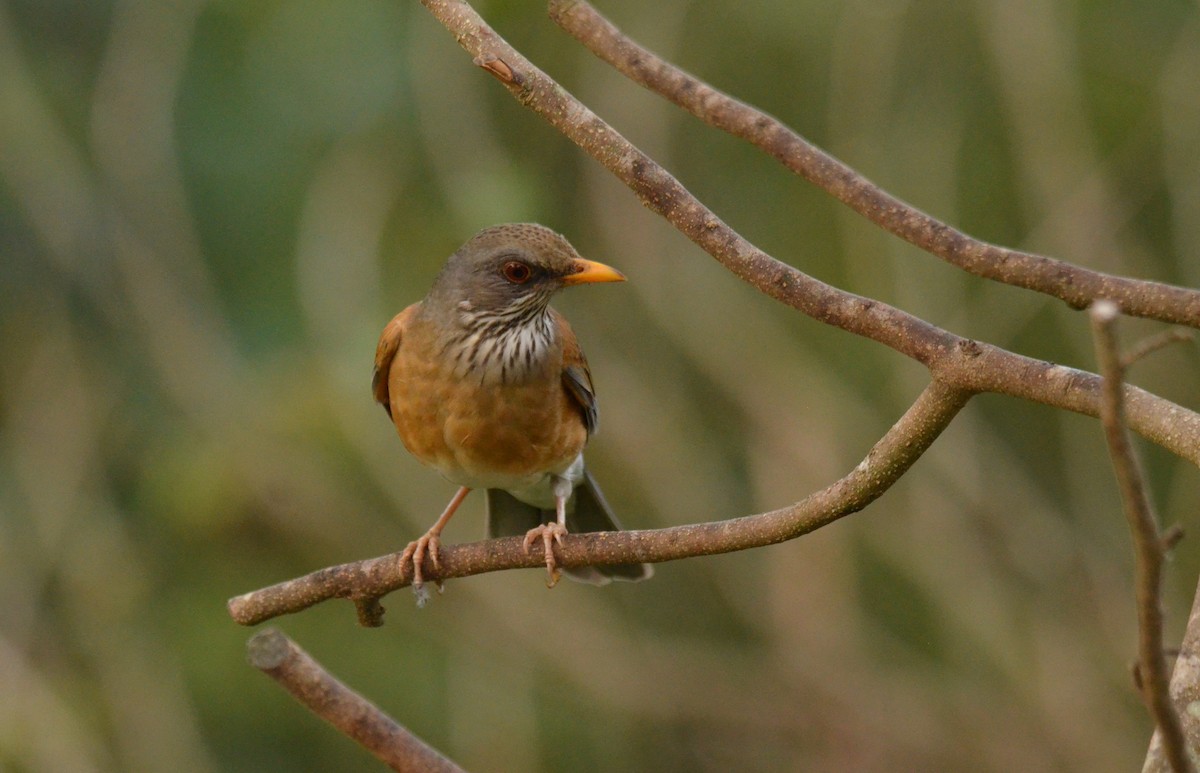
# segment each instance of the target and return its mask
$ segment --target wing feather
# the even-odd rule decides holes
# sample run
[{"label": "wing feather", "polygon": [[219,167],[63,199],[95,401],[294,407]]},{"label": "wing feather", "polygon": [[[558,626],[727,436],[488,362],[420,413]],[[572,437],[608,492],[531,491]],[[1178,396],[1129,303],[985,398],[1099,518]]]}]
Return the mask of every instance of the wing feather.
[{"label": "wing feather", "polygon": [[594,434],[598,426],[598,407],[595,392],[586,359],[570,326],[563,316],[552,310],[563,346],[563,366],[562,381],[567,393],[579,407],[588,435]]},{"label": "wing feather", "polygon": [[382,405],[390,418],[391,410],[388,382],[392,361],[402,342],[404,328],[418,306],[414,304],[396,315],[383,330],[377,346],[372,377],[372,392],[376,401]]}]

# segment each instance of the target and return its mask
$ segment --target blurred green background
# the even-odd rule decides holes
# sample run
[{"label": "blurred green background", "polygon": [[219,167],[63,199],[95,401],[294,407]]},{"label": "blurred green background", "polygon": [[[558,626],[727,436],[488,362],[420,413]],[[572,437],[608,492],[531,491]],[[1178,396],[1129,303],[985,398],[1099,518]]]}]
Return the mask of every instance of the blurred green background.
[{"label": "blurred green background", "polygon": [[[628,284],[568,292],[558,302],[585,343],[601,399],[602,423],[589,462],[627,526],[657,527],[738,516],[786,505],[849,471],[927,383],[924,370],[890,351],[805,319],[745,288],[480,71],[416,2],[395,0],[0,0],[0,769],[16,771],[372,771],[380,766],[243,662],[247,631],[224,613],[227,597],[331,564],[395,551],[430,525],[454,488],[409,458],[367,389],[376,335],[395,312],[422,296],[445,257],[482,226],[536,220],[567,234],[583,255],[619,266]],[[456,581],[424,611],[394,593],[383,629],[359,629],[349,603],[329,603],[277,623],[334,672],[465,767],[475,771],[920,770],[1123,771],[1139,769],[1152,726],[1130,683],[1135,634],[1129,542],[1097,422],[1039,406],[990,395],[975,399],[919,464],[877,504],[811,536],[769,549],[661,565],[652,583],[598,589],[567,583],[548,593],[538,571],[499,573]],[[1200,5],[1186,0],[895,0],[710,2],[610,0],[599,9],[644,43],[727,91],[764,108],[903,198],[989,241],[1047,252],[1100,270],[1200,286]],[[479,9],[508,39],[657,159],[742,233],[776,256],[826,281],[900,306],[952,331],[1070,366],[1093,368],[1086,318],[1053,301],[970,277],[880,232],[762,156],[622,80],[550,23],[540,2],[482,2]],[[1162,519],[1196,529],[1197,473],[1158,449],[1144,449]],[[1200,370],[1194,349],[1183,345],[1136,367],[1135,382],[1193,408]],[[1165,588],[1169,640],[1178,641],[1200,570],[1199,536],[1180,545]],[[480,538],[482,502],[473,497],[446,533],[450,543]],[[1128,341],[1162,326],[1127,322]]]}]

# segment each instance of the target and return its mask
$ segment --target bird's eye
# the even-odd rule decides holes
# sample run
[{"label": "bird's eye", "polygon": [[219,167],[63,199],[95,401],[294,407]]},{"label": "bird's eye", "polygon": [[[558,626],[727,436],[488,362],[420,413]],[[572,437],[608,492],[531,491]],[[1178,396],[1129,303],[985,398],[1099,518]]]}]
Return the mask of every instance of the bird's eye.
[{"label": "bird's eye", "polygon": [[506,262],[502,267],[501,272],[505,279],[514,284],[525,284],[532,276],[533,272],[529,265],[516,260]]}]

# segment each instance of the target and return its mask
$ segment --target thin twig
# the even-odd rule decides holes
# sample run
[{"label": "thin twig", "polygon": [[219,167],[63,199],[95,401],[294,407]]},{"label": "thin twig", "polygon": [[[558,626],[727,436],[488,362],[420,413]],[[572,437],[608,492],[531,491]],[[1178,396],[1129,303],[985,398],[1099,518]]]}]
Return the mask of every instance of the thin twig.
[{"label": "thin twig", "polygon": [[1179,543],[1186,535],[1185,531],[1181,525],[1177,523],[1163,530],[1161,537],[1161,541],[1164,553],[1169,555]]},{"label": "thin twig", "polygon": [[462,769],[401,726],[371,703],[341,683],[283,633],[274,629],[267,629],[254,635],[247,643],[247,657],[251,664],[273,678],[307,708],[357,742],[394,770],[406,773],[463,773]]},{"label": "thin twig", "polygon": [[878,226],[960,268],[982,277],[1039,292],[1060,299],[1076,310],[1085,308],[1099,297],[1117,301],[1125,314],[1200,328],[1200,294],[1195,290],[1101,273],[1041,255],[1010,249],[977,240],[891,195],[842,162],[813,145],[777,119],[718,90],[669,63],[630,39],[584,0],[549,0],[550,17],[601,59],[637,83],[680,106],[704,122],[754,144],[800,176],[818,186]]},{"label": "thin twig", "polygon": [[1194,772],[1181,725],[1170,699],[1167,664],[1163,649],[1163,615],[1161,603],[1162,578],[1165,555],[1155,516],[1124,419],[1123,394],[1123,373],[1115,329],[1120,313],[1116,303],[1100,300],[1092,306],[1090,314],[1099,364],[1104,379],[1101,419],[1134,545],[1136,564],[1136,593],[1139,629],[1139,673],[1143,697],[1158,726],[1167,758],[1176,773]]},{"label": "thin twig", "polygon": [[[992,345],[957,336],[897,308],[832,287],[768,255],[742,237],[693,196],[671,174],[636,147],[503,40],[465,0],[421,0],[431,13],[445,26],[479,66],[497,78],[518,101],[543,118],[625,183],[644,203],[749,285],[815,319],[883,344],[926,365],[940,382],[971,392],[995,392],[1097,417],[1099,413],[1100,379],[1097,375],[1018,355]],[[1141,435],[1200,466],[1200,415],[1136,388],[1125,387],[1129,426]],[[1200,302],[1200,293],[1191,294]]]},{"label": "thin twig", "polygon": [[[721,521],[653,530],[571,534],[555,549],[562,567],[639,562],[657,562],[743,550],[781,542],[803,535],[863,508],[884,493],[923,454],[970,398],[970,393],[934,382],[927,387],[900,420],[879,440],[862,461],[845,477],[793,505],[772,512]],[[305,576],[233,598],[227,603],[231,616],[240,624],[253,625],[282,614],[297,612],[332,597],[354,599],[361,613],[364,604],[411,583],[411,562],[400,563],[397,553],[324,569]],[[444,546],[440,552],[440,569],[432,579],[446,579],[507,569],[544,567],[544,556],[523,550],[521,537],[508,537],[460,545]],[[381,623],[382,607],[375,603],[376,616],[359,620],[373,626]]]},{"label": "thin twig", "polygon": [[1143,339],[1128,350],[1121,358],[1121,366],[1126,369],[1151,354],[1174,343],[1190,342],[1195,338],[1192,330],[1171,329]]}]

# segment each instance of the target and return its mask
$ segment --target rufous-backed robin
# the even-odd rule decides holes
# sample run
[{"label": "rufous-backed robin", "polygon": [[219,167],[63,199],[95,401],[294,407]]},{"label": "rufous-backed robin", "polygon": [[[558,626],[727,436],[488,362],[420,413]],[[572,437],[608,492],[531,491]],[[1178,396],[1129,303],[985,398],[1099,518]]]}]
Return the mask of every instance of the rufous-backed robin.
[{"label": "rufous-backed robin", "polygon": [[[384,406],[409,452],[460,487],[438,520],[403,552],[401,562],[413,562],[413,590],[423,602],[423,566],[426,556],[437,569],[440,533],[471,489],[486,488],[489,536],[524,534],[526,551],[540,540],[552,587],[560,575],[553,547],[566,533],[617,530],[621,528],[584,464],[582,452],[597,423],[597,404],[589,369],[575,335],[565,318],[548,305],[553,294],[564,287],[588,283],[623,281],[625,276],[607,265],[582,259],[562,236],[537,224],[506,224],[482,230],[451,255],[426,297],[395,316],[383,331],[376,351],[373,384],[374,398]],[[651,566],[637,563],[567,569],[569,577],[601,585],[615,579],[634,581],[650,577]]]}]

